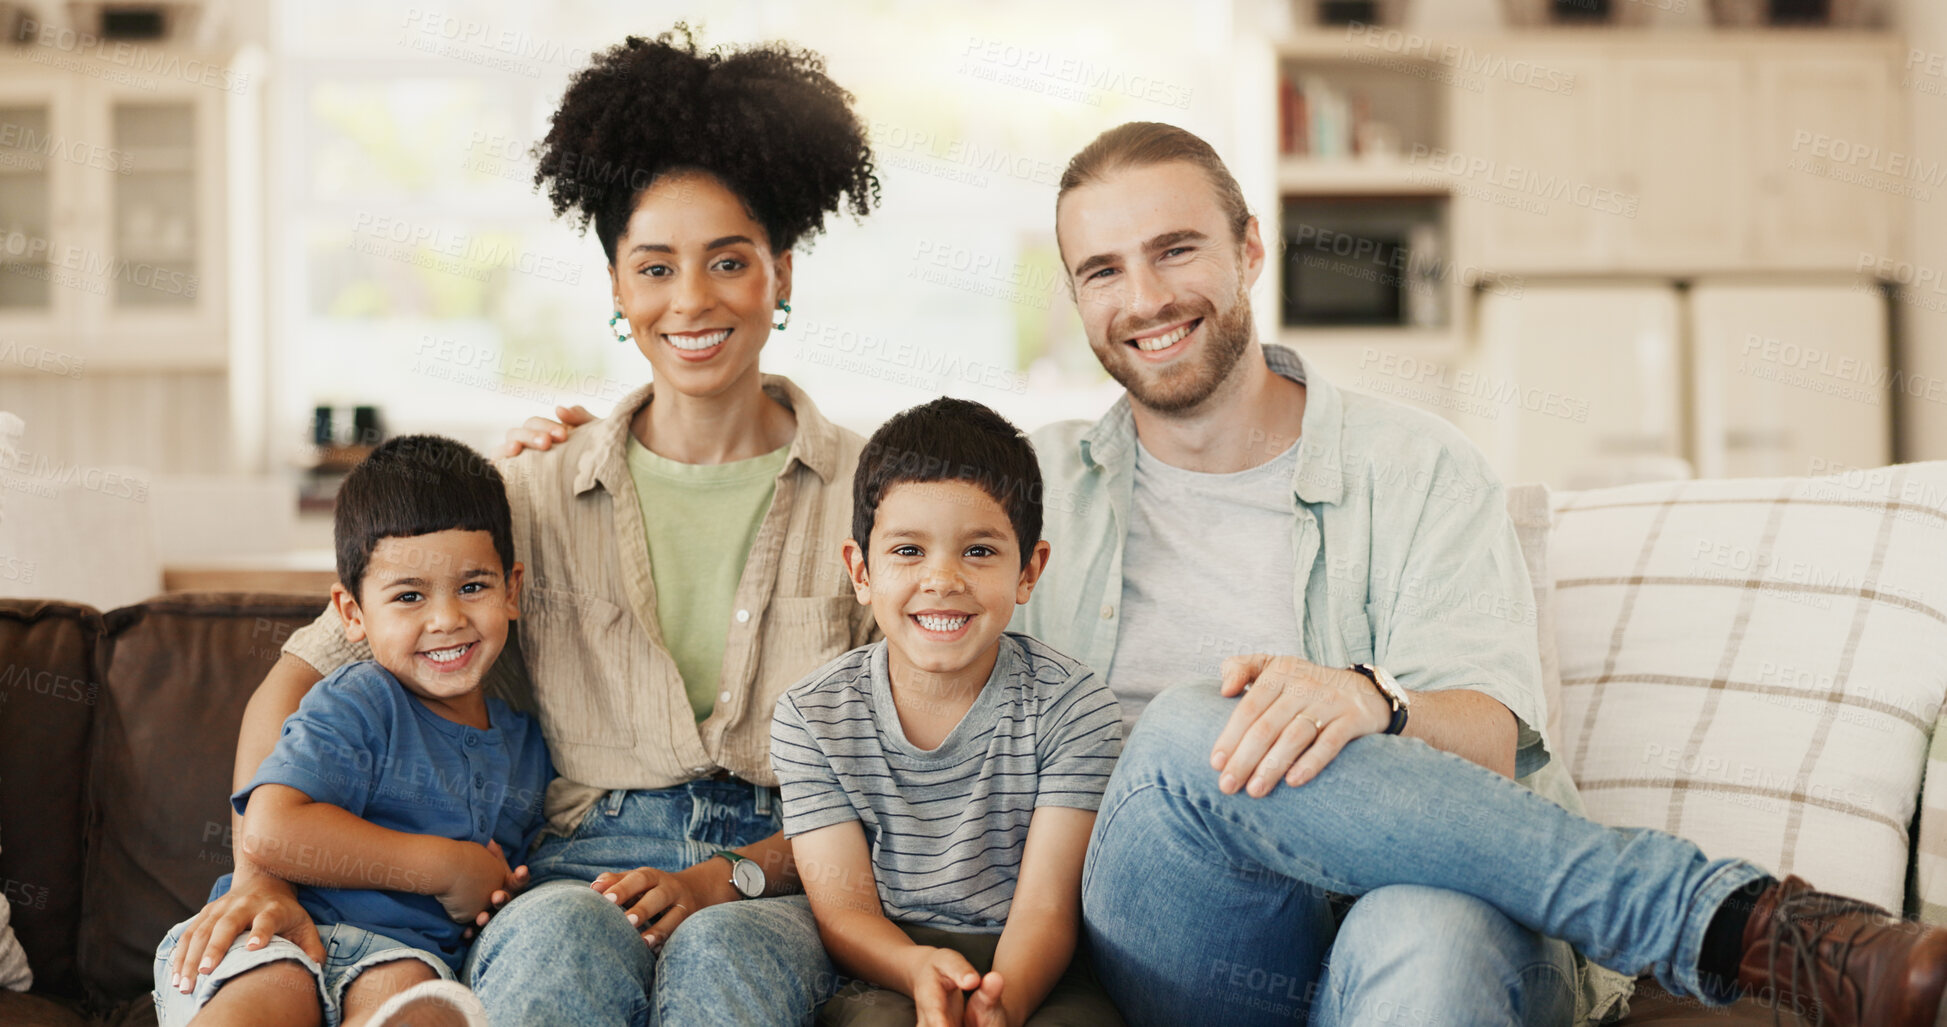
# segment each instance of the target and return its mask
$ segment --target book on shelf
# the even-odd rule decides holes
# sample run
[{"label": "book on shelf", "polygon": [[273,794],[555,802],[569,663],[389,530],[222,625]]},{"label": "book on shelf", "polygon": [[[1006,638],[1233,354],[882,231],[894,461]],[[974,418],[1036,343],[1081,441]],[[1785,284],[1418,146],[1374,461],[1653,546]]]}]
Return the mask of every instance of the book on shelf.
[{"label": "book on shelf", "polygon": [[1279,87],[1279,152],[1284,155],[1326,160],[1349,158],[1358,154],[1359,127],[1369,118],[1369,106],[1364,95],[1339,89],[1318,75],[1303,75],[1295,82],[1290,75],[1281,75]]}]

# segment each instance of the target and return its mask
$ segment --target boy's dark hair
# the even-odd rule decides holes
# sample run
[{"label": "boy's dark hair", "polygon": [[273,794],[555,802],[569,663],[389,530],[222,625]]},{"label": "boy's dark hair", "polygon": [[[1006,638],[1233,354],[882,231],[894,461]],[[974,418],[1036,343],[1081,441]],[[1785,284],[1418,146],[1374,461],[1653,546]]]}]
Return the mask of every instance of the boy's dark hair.
[{"label": "boy's dark hair", "polygon": [[534,184],[545,189],[557,216],[571,213],[584,229],[591,221],[611,264],[640,192],[669,172],[706,171],[739,197],[768,235],[772,252],[781,253],[818,234],[828,214],[846,210],[861,218],[880,200],[866,129],[851,107],[853,97],[827,76],[821,56],[780,42],[701,52],[688,25],[680,23],[652,40],[634,36],[594,55],[590,65],[575,74],[553,115],[549,133],[532,149],[537,162]]},{"label": "boy's dark hair", "polygon": [[854,480],[853,538],[866,552],[880,499],[895,484],[961,480],[977,485],[1005,509],[1020,545],[1023,567],[1042,535],[1042,480],[1035,451],[1026,436],[999,414],[981,403],[945,397],[897,413],[875,432],[862,451]]},{"label": "boy's dark hair", "polygon": [[334,527],[337,569],[340,581],[358,599],[372,551],[381,538],[423,536],[446,530],[489,531],[506,575],[515,562],[510,509],[501,475],[484,457],[462,443],[435,435],[411,435],[393,438],[378,447],[347,476],[336,497]]}]

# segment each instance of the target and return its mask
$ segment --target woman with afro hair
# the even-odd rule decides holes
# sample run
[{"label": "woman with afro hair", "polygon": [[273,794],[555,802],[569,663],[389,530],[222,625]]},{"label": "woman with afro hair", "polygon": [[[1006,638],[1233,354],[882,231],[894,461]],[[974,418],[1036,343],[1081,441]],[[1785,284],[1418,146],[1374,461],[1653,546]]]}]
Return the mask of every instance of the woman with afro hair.
[{"label": "woman with afro hair", "polygon": [[[851,477],[864,441],[827,421],[791,381],[759,372],[759,354],[773,332],[789,330],[794,252],[836,213],[868,214],[879,194],[863,126],[818,56],[780,44],[703,52],[683,25],[655,39],[628,37],[573,77],[537,153],[536,179],[557,212],[590,227],[608,257],[614,309],[605,330],[648,360],[651,382],[620,401],[609,417],[574,432],[528,440],[536,453],[501,462],[514,515],[517,556],[527,568],[519,636],[493,671],[500,694],[538,713],[558,775],[544,798],[549,827],[493,901],[464,970],[495,1024],[800,1023],[835,986],[808,904],[799,892],[768,755],[772,707],[801,676],[875,636],[869,609],[854,602],[840,554],[850,523]],[[317,951],[317,935],[287,885],[238,859],[235,885],[185,929],[175,965],[189,982],[245,932],[254,950],[274,932]],[[345,662],[367,658],[329,611],[294,637],[247,709],[236,762],[238,785],[250,779],[310,685]]]}]

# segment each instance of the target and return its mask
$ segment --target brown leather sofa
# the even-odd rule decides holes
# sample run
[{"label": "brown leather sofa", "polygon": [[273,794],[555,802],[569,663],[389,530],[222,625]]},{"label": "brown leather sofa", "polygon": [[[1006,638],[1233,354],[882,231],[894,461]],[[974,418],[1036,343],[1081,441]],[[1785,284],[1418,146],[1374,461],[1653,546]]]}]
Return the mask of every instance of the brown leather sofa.
[{"label": "brown leather sofa", "polygon": [[[324,604],[316,595],[174,594],[106,613],[71,603],[0,599],[0,879],[36,978],[32,993],[0,992],[0,1025],[153,1025],[150,993],[154,947],[168,928],[200,906],[213,879],[231,867],[227,797],[235,740],[245,703],[291,631],[314,618]],[[1772,1011],[1751,1001],[1724,1011],[1673,998],[1645,980],[1627,1024],[1771,1024]]]}]

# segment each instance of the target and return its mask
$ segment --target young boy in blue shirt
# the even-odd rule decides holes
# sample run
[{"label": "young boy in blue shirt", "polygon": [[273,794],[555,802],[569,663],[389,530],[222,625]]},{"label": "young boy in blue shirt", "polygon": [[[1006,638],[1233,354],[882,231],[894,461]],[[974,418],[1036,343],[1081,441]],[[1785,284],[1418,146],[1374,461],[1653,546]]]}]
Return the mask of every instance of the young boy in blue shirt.
[{"label": "young boy in blue shirt", "polygon": [[885,639],[846,654],[791,688],[775,707],[772,760],[782,788],[784,823],[824,943],[837,969],[860,978],[819,1010],[820,1024],[967,1027],[1120,1023],[1116,1010],[1077,954],[1083,857],[1102,794],[1121,744],[1118,702],[1092,670],[1030,637],[1005,631],[1016,605],[1026,602],[1050,555],[1040,535],[1041,478],[1033,447],[1010,423],[979,403],[943,398],[896,415],[865,446],[854,480],[854,526],[843,552],[858,600],[870,605]]},{"label": "young boy in blue shirt", "polygon": [[[519,887],[506,857],[519,861],[543,825],[543,797],[553,774],[541,732],[531,719],[484,695],[482,687],[516,617],[522,566],[514,560],[510,509],[498,471],[459,442],[431,436],[407,436],[384,443],[348,476],[337,498],[334,530],[339,578],[330,593],[351,641],[368,640],[374,659],[345,666],[317,683],[283,725],[279,743],[232,802],[242,815],[245,857],[296,885],[298,899],[315,921],[328,956],[321,966],[282,936],[254,949],[241,936],[209,974],[163,979],[184,925],[171,930],[157,952],[155,998],[161,1027],[255,1023],[364,1027],[388,1023],[485,1024],[484,1009],[455,977],[466,951],[464,933],[495,892]],[[212,899],[228,889],[227,874],[213,888]]]}]

